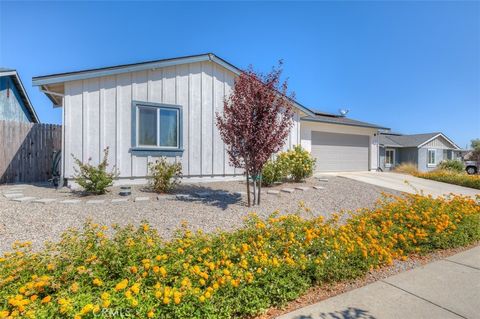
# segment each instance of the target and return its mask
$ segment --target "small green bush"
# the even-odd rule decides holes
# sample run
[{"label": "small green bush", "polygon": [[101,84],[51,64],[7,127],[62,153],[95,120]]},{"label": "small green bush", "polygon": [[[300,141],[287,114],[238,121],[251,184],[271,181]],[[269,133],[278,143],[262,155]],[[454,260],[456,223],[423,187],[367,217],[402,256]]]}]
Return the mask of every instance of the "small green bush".
[{"label": "small green bush", "polygon": [[98,195],[106,193],[108,187],[112,186],[114,180],[119,174],[118,170],[114,166],[112,172],[107,172],[109,147],[104,149],[104,157],[97,167],[91,164],[90,165],[91,158],[88,159],[87,163],[84,163],[77,158],[72,154],[73,159],[78,166],[78,169],[74,167],[75,173],[74,178],[77,183],[83,188],[85,192]]},{"label": "small green bush", "polygon": [[439,163],[439,169],[446,170],[448,170],[461,173],[465,171],[465,167],[462,161],[456,160],[445,160]]},{"label": "small green bush", "polygon": [[288,174],[292,180],[296,182],[300,182],[304,180],[304,179],[313,175],[315,164],[315,160],[307,150],[303,149],[300,145],[296,145],[294,148],[286,152],[280,153],[277,159],[283,167],[288,167]]},{"label": "small green bush", "polygon": [[262,172],[262,185],[266,186],[270,186],[277,182],[281,182],[285,179],[289,172],[288,167],[289,166],[284,164],[286,163],[281,161],[277,159],[275,160],[269,160],[264,166]]},{"label": "small green bush", "polygon": [[149,163],[149,167],[152,177],[151,182],[151,186],[154,191],[158,193],[165,193],[169,192],[175,188],[179,183],[179,179],[182,175],[182,168],[181,163],[177,162],[173,163],[169,163],[166,158],[162,157],[162,158],[154,163]]}]

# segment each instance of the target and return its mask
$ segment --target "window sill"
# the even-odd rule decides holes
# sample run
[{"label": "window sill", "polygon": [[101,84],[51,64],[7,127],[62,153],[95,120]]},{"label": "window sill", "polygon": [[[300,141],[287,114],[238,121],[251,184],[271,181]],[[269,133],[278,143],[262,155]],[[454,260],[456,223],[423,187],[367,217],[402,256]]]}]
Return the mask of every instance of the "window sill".
[{"label": "window sill", "polygon": [[180,156],[183,154],[184,150],[183,148],[172,148],[150,147],[133,147],[129,150],[135,155],[144,156],[162,156],[171,157]]}]

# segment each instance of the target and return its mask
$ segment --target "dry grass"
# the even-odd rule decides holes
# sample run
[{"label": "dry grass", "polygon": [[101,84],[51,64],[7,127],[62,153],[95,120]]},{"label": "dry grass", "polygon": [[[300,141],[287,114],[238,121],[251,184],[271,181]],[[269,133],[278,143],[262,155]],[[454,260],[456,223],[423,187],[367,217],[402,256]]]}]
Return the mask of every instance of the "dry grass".
[{"label": "dry grass", "polygon": [[415,164],[411,163],[404,163],[395,167],[394,171],[399,173],[403,173],[407,174],[414,175],[419,172]]}]

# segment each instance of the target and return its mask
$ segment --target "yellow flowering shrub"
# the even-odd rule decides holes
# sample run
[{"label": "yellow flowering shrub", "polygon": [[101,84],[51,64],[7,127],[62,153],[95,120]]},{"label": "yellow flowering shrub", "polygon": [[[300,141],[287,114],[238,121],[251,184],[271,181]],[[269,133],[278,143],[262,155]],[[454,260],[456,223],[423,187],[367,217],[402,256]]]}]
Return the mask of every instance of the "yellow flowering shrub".
[{"label": "yellow flowering shrub", "polygon": [[471,188],[480,189],[480,175],[469,175],[464,172],[457,172],[452,170],[438,169],[433,171],[427,172],[418,172],[412,175],[417,177],[434,180],[441,182],[443,182]]},{"label": "yellow flowering shrub", "polygon": [[162,240],[154,229],[145,224],[138,227],[114,227],[111,236],[107,236],[105,227],[88,222],[82,230],[69,229],[57,244],[51,244],[38,253],[29,250],[28,244],[16,244],[13,252],[5,254],[0,260],[0,318],[111,318],[122,317],[149,318],[218,318],[247,317],[258,313],[271,306],[279,305],[296,298],[312,285],[358,277],[373,269],[391,264],[395,259],[406,259],[411,254],[468,244],[480,239],[480,200],[457,196],[437,199],[415,195],[402,197],[385,196],[374,208],[334,215],[329,221],[319,217],[307,220],[295,215],[280,216],[275,214],[264,220],[252,215],[241,229],[231,232],[220,232],[212,234],[194,233],[184,226],[171,241]]}]

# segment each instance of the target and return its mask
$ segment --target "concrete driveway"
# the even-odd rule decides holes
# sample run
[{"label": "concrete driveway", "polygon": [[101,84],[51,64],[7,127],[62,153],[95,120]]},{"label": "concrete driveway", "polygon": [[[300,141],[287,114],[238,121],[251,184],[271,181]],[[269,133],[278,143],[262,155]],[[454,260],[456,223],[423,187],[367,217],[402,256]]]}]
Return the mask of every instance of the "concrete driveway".
[{"label": "concrete driveway", "polygon": [[413,193],[422,192],[426,195],[431,195],[435,197],[451,193],[468,196],[473,196],[480,194],[480,190],[445,183],[419,178],[405,174],[385,172],[345,172],[341,173],[335,173],[334,175],[343,177],[370,184],[409,193]]},{"label": "concrete driveway", "polygon": [[376,282],[278,317],[277,319],[400,319],[406,318],[425,319],[435,318],[468,319],[480,318],[480,246],[458,254],[394,276]]}]

